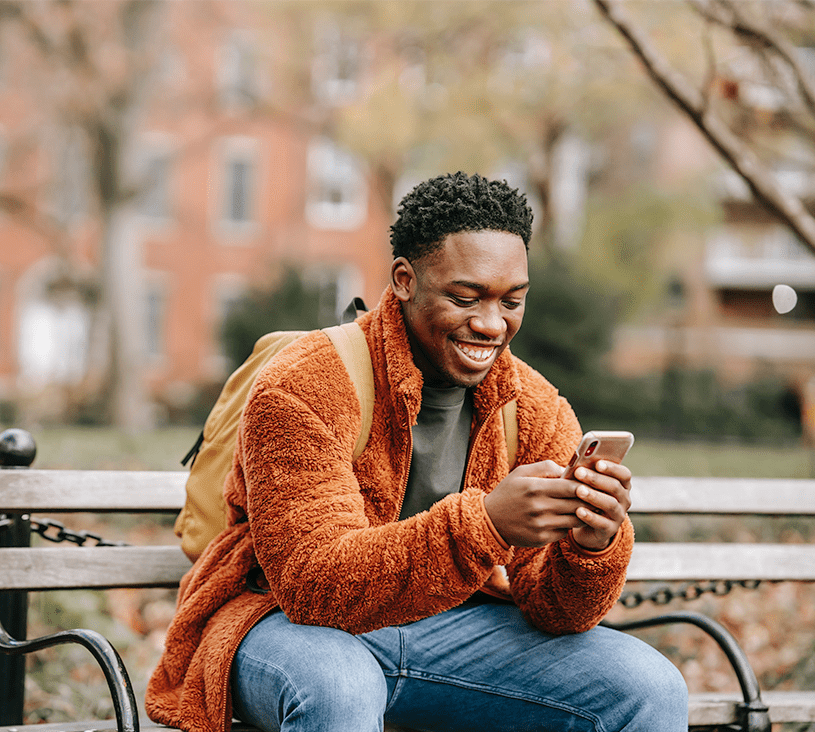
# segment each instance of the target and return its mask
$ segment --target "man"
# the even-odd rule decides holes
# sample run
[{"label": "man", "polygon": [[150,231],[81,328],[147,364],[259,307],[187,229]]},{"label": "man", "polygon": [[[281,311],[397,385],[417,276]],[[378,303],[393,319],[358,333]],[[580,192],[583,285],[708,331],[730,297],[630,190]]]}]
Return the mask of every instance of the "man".
[{"label": "man", "polygon": [[[676,732],[687,730],[687,690],[676,668],[642,641],[596,625],[620,596],[634,535],[628,518],[630,471],[606,461],[568,481],[559,478],[582,433],[571,409],[554,387],[506,349],[522,322],[528,282],[527,255],[532,216],[523,196],[503,183],[460,174],[437,177],[416,187],[401,204],[391,238],[394,256],[390,284],[377,308],[360,319],[372,357],[376,396],[371,434],[364,452],[352,463],[352,452],[360,427],[360,407],[346,371],[326,336],[318,331],[292,344],[260,373],[245,408],[232,471],[224,487],[231,520],[185,578],[163,656],[148,688],[147,707],[152,719],[188,730],[226,730],[232,714],[267,731],[381,731],[383,720],[424,730],[510,730]],[[517,468],[509,465],[501,407],[514,399],[518,409]]]}]

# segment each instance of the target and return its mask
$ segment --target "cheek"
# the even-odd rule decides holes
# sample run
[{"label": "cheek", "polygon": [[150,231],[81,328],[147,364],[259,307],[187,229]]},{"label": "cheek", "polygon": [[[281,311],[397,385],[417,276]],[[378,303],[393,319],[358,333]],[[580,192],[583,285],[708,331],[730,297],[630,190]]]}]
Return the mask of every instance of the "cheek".
[{"label": "cheek", "polygon": [[425,312],[427,326],[427,330],[437,336],[442,337],[447,335],[466,325],[466,318],[457,310],[451,310],[442,307],[438,307],[433,309],[428,308]]},{"label": "cheek", "polygon": [[506,318],[507,328],[507,339],[510,340],[518,333],[523,321],[523,313],[514,314],[514,312],[510,317]]}]

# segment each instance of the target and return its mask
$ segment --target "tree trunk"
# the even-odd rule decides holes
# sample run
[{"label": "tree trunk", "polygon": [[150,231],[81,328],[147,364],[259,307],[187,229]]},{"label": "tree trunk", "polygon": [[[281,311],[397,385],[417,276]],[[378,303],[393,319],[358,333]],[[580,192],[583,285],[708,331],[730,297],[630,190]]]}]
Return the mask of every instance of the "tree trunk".
[{"label": "tree trunk", "polygon": [[109,401],[106,406],[113,426],[131,433],[150,428],[151,423],[144,379],[146,357],[145,338],[142,237],[134,210],[134,203],[115,205],[105,216],[103,251],[103,289],[101,303],[108,313],[109,333],[108,349],[109,359],[108,377],[104,394]]}]

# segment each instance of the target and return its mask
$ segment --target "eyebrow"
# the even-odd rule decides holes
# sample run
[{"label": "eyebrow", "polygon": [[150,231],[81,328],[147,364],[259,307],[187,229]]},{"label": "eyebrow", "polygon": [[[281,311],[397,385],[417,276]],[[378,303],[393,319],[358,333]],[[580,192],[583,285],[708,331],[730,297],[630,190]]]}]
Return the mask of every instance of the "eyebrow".
[{"label": "eyebrow", "polygon": [[[489,287],[483,283],[479,283],[462,280],[455,280],[450,284],[457,286],[463,287],[481,292],[487,291]],[[527,281],[510,288],[509,292],[519,291],[529,287],[529,282]]]}]

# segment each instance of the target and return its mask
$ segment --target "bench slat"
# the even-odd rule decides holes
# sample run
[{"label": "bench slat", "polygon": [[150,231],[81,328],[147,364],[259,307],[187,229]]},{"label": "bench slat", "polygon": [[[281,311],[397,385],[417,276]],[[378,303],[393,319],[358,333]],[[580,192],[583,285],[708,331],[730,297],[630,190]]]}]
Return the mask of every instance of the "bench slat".
[{"label": "bench slat", "polygon": [[[721,725],[737,723],[737,704],[743,699],[736,692],[731,693],[703,693],[691,694],[689,700],[689,725],[694,726]],[[770,709],[770,718],[773,723],[815,722],[815,692],[783,691],[768,691],[762,693],[762,698]],[[108,732],[116,729],[115,720],[71,722],[8,727],[0,727],[0,732]],[[143,732],[172,732],[173,729],[154,724],[148,719],[142,716],[140,728]],[[232,727],[233,732],[253,732],[254,728],[244,724],[235,723]]]},{"label": "bench slat", "polygon": [[[184,488],[188,473],[183,471],[0,470],[0,510],[61,512],[76,511],[175,511],[180,509],[185,499]],[[766,515],[815,515],[815,480],[642,477],[635,477],[632,482],[632,513],[716,514],[731,515],[751,514]]]},{"label": "bench slat", "polygon": [[[741,701],[741,697],[735,693],[696,693],[689,696],[689,724],[697,726],[731,724],[738,722],[736,704]],[[815,691],[762,691],[761,696],[769,708],[770,721],[774,724],[804,722],[815,722]]]},{"label": "bench slat", "polygon": [[[117,729],[116,720],[94,720],[79,722],[45,723],[39,724],[12,726],[0,726],[0,732],[109,732]],[[140,716],[140,732],[174,732],[175,728],[167,727],[153,722],[141,711]],[[240,722],[234,721],[231,728],[233,732],[258,732],[257,728]]]},{"label": "bench slat", "polygon": [[[142,547],[115,547],[17,548],[0,550],[0,589],[97,588],[114,587],[175,586],[191,565],[177,546],[146,546]],[[779,545],[775,544],[639,543],[635,547],[628,574],[629,581],[751,580],[780,580],[815,581],[815,546],[796,544]]]},{"label": "bench slat", "polygon": [[0,549],[0,590],[29,590],[158,586],[175,587],[183,575],[191,566],[189,559],[176,546],[128,547],[10,548]]},{"label": "bench slat", "polygon": [[664,581],[714,580],[718,579],[779,581],[783,580],[804,581],[815,581],[815,546],[802,544],[726,543],[658,543],[643,542],[636,543],[627,576],[629,580]]},{"label": "bench slat", "polygon": [[183,471],[21,470],[0,470],[0,511],[41,511],[45,512],[102,511],[140,512],[145,511],[178,511],[183,504],[185,497],[184,489],[188,473]]},{"label": "bench slat", "polygon": [[815,515],[815,480],[793,479],[684,478],[662,477],[633,477],[632,482],[632,513],[722,514],[727,515],[757,514],[762,515]]}]

